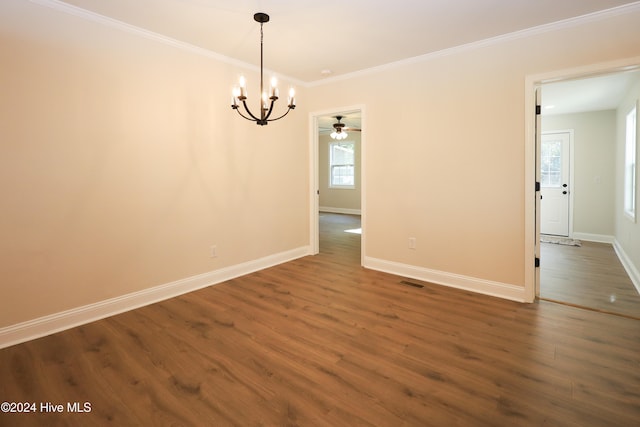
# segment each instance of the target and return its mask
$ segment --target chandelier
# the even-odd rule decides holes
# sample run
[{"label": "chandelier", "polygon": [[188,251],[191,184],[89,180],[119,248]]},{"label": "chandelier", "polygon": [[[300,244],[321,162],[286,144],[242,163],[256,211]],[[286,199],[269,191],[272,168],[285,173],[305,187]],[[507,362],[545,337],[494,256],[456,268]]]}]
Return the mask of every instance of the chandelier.
[{"label": "chandelier", "polygon": [[[269,21],[269,16],[265,13],[254,13],[254,20],[260,24],[260,91],[261,95],[260,104],[260,112],[257,116],[252,113],[247,105],[247,97],[246,80],[242,75],[239,81],[239,87],[234,87],[232,95],[232,103],[231,108],[237,111],[239,115],[248,120],[256,122],[257,125],[263,126],[268,124],[268,122],[278,120],[287,115],[291,110],[295,109],[295,92],[292,87],[289,91],[288,103],[286,112],[280,116],[275,118],[270,118],[272,114],[275,102],[278,98],[279,92],[276,77],[272,78],[270,88],[268,93],[264,90],[263,71],[263,24]],[[244,108],[246,115],[241,111],[239,103],[241,103]]]}]

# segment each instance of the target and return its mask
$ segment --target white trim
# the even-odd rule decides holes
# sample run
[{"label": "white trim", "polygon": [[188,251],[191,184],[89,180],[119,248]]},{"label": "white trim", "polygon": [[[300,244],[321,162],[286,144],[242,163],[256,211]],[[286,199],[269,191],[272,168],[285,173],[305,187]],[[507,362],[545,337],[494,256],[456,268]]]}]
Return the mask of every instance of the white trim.
[{"label": "white trim", "polygon": [[537,144],[536,135],[536,114],[535,107],[540,95],[540,85],[534,80],[527,78],[525,82],[525,153],[524,176],[524,208],[525,231],[524,240],[524,269],[525,275],[524,287],[527,300],[534,300],[538,294],[539,268],[535,268],[535,260],[539,255],[539,198],[536,199],[535,183],[539,180],[539,171],[536,167],[536,148]]},{"label": "white trim", "polygon": [[[639,118],[639,103],[637,99],[629,111],[624,114],[625,118],[624,148],[623,163],[623,214],[628,220],[635,224],[637,216],[637,211],[638,175],[637,171],[639,138],[638,136]],[[628,160],[627,156],[628,144],[629,142],[627,133],[629,130],[629,116],[632,116],[634,121],[634,141],[632,141],[633,149],[635,155],[633,160],[634,162],[635,174],[632,188],[627,188],[628,182]],[[630,192],[634,192],[636,196],[633,199],[633,205],[629,211],[627,208],[627,197]]]},{"label": "white trim", "polygon": [[620,261],[630,278],[634,286],[640,295],[640,272],[636,266],[633,263],[630,257],[626,253],[623,248],[617,240],[614,240],[613,245],[615,251]]},{"label": "white trim", "polygon": [[[341,141],[336,140],[332,140],[328,142],[329,150],[329,171],[328,175],[329,179],[328,188],[331,190],[355,190],[356,188],[355,182],[356,164],[356,157],[355,153],[356,147],[356,142],[353,140],[347,140]],[[353,157],[353,163],[349,166],[352,166],[353,170],[354,183],[349,185],[345,184],[344,185],[338,184],[333,184],[333,167],[348,166],[349,164],[334,165],[333,161],[334,155],[334,146],[342,147],[342,144],[351,144],[354,150]]]},{"label": "white trim", "polygon": [[334,207],[328,207],[320,206],[319,209],[320,212],[334,213],[341,214],[357,215],[361,215],[361,210],[359,209],[353,209]]},{"label": "white trim", "polygon": [[305,246],[243,263],[172,282],[80,307],[49,315],[6,327],[0,329],[0,349],[95,321],[138,308],[233,279],[263,269],[309,255],[310,248]]},{"label": "white trim", "polygon": [[[530,28],[434,52],[354,72],[310,82],[306,82],[277,73],[285,79],[303,87],[313,87],[359,77],[399,67],[428,61],[462,52],[533,36],[549,32],[565,29],[630,13],[640,11],[640,1],[635,2],[588,14]],[[216,59],[229,64],[257,71],[258,67],[212,51],[116,20],[58,0],[28,0],[33,3],[94,22],[98,23],[197,54]],[[264,69],[270,73],[274,71]]]},{"label": "white trim", "polygon": [[309,226],[309,243],[311,248],[311,252],[314,256],[319,253],[319,134],[318,130],[319,128],[318,119],[322,114],[309,113],[309,120],[309,193],[310,197]]},{"label": "white trim", "polygon": [[572,238],[585,241],[600,243],[604,243],[613,244],[615,240],[615,237],[611,235],[607,235],[588,233],[578,232],[574,232]]},{"label": "white trim", "polygon": [[366,235],[365,231],[366,225],[366,200],[367,178],[366,171],[367,169],[366,154],[368,147],[366,143],[366,118],[365,105],[360,105],[359,109],[361,113],[361,137],[359,149],[360,149],[360,180],[361,202],[361,265],[364,265],[366,254]]},{"label": "white trim", "polygon": [[428,61],[443,57],[498,44],[577,26],[611,18],[629,13],[640,11],[640,0],[636,2],[563,20],[489,38],[441,50],[370,68],[307,83],[306,87],[313,87],[381,72],[400,67]]},{"label": "white trim", "polygon": [[492,281],[451,273],[419,267],[375,258],[366,257],[364,267],[404,277],[411,278],[444,286],[456,288],[519,302],[534,302],[526,296],[524,287],[520,286]]},{"label": "white trim", "polygon": [[319,194],[319,128],[318,119],[323,116],[342,114],[355,111],[359,111],[361,115],[361,129],[362,127],[360,146],[360,174],[361,208],[360,212],[362,232],[361,239],[361,265],[364,265],[364,260],[366,256],[366,181],[366,116],[364,103],[358,105],[333,108],[309,113],[309,161],[310,205],[309,209],[310,233],[310,240],[311,253],[315,254],[319,253]]},{"label": "white trim", "polygon": [[[29,0],[30,2],[89,21],[93,22],[131,34],[138,36],[191,53],[214,59],[218,61],[258,72],[260,71],[260,67],[218,53],[201,47],[132,25],[64,2],[59,0]],[[300,80],[266,68],[263,70],[268,74],[278,74],[280,80],[286,80],[298,86],[306,86],[305,82]]]}]

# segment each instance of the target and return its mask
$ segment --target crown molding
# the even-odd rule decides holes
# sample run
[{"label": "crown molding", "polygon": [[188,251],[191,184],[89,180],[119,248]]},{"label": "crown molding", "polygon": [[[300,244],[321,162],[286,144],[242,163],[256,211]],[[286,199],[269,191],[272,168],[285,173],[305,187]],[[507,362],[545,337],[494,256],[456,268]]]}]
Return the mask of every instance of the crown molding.
[{"label": "crown molding", "polygon": [[497,36],[425,54],[386,64],[336,76],[306,83],[308,88],[355,78],[409,65],[426,62],[439,58],[477,49],[560,30],[574,27],[608,19],[630,13],[640,12],[640,0],[632,3],[563,20]]},{"label": "crown molding", "polygon": [[[75,6],[59,0],[28,0],[32,3],[89,21],[96,23],[157,42],[188,52],[213,59],[227,64],[258,72],[261,70],[258,66],[235,59],[201,47],[188,43],[151,31]],[[296,85],[305,86],[305,82],[278,72],[264,68],[265,72],[278,74],[284,80],[290,81]]]},{"label": "crown molding", "polygon": [[[498,44],[595,22],[626,14],[640,12],[640,0],[628,4],[526,29],[469,43],[382,65],[323,79],[307,82],[278,73],[282,78],[302,87],[314,87],[381,72],[400,67],[429,61],[439,58]],[[259,67],[227,56],[120,21],[58,0],[29,0],[30,2],[132,34],[199,55],[207,57],[235,66],[259,72]],[[264,70],[270,72],[275,72],[275,70]]]}]

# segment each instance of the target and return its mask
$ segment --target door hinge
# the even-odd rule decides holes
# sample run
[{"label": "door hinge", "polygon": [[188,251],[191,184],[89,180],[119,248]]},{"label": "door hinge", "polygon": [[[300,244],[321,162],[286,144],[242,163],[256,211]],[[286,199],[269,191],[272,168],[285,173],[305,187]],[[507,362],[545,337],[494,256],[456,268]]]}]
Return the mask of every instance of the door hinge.
[{"label": "door hinge", "polygon": [[541,188],[540,182],[535,182],[535,191],[538,192],[542,189]]},{"label": "door hinge", "polygon": [[535,263],[534,264],[536,268],[539,268],[540,266],[540,258],[536,257],[535,259]]},{"label": "door hinge", "polygon": [[541,107],[540,105],[536,105],[536,115],[540,115],[541,113]]}]

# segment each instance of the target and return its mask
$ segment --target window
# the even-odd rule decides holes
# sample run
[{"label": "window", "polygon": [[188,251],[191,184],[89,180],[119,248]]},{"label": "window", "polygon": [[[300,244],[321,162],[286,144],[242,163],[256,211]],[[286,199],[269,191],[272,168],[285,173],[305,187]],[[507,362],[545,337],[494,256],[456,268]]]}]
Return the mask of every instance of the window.
[{"label": "window", "polygon": [[330,154],[330,181],[329,186],[332,188],[355,188],[354,160],[355,158],[355,144],[352,142],[333,142],[329,144]]},{"label": "window", "polygon": [[541,183],[542,187],[547,187],[560,188],[562,183],[561,162],[562,140],[551,140],[549,141],[543,141],[541,147]]},{"label": "window", "polygon": [[636,167],[637,129],[637,107],[635,107],[626,115],[626,125],[624,177],[624,211],[627,216],[635,222],[636,214],[636,195],[637,171]]}]

